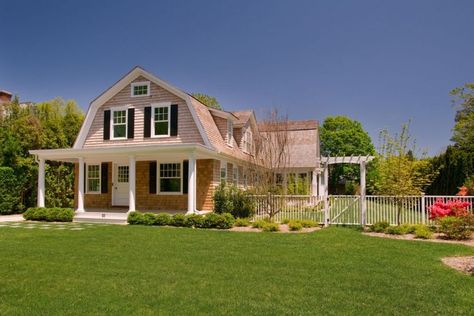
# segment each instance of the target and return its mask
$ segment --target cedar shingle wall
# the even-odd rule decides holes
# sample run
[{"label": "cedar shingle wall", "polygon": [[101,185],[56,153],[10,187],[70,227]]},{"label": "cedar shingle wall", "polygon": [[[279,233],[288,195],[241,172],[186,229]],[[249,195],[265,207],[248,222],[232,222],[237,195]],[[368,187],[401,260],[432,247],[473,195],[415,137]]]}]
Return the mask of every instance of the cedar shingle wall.
[{"label": "cedar shingle wall", "polygon": [[[150,84],[151,95],[147,97],[130,97],[131,88],[130,84],[104,104],[97,112],[87,136],[86,140],[84,144],[84,148],[97,147],[124,146],[124,144],[131,145],[153,144],[164,143],[197,143],[204,144],[197,127],[187,106],[185,101],[153,83]],[[174,137],[158,138],[148,138],[144,139],[143,135],[144,131],[144,108],[154,103],[159,103],[161,102],[171,102],[171,104],[178,104],[178,136]],[[134,139],[126,140],[103,140],[103,116],[104,110],[117,106],[131,106],[135,108],[135,132]],[[132,82],[149,81],[142,77],[140,77]]]}]

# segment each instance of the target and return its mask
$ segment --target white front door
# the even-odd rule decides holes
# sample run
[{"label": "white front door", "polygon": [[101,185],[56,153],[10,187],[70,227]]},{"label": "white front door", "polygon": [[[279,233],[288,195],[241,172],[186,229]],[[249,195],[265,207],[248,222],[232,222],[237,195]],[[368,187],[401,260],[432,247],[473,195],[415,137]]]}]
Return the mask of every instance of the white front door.
[{"label": "white front door", "polygon": [[113,206],[129,206],[129,166],[122,164],[114,164],[113,197]]}]

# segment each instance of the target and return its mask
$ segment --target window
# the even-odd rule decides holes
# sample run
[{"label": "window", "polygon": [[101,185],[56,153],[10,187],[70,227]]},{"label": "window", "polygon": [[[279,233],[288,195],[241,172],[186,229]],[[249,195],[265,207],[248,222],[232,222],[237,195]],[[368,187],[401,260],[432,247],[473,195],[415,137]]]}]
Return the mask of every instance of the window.
[{"label": "window", "polygon": [[100,193],[100,184],[101,178],[100,180],[101,169],[100,171],[101,166],[99,165],[87,165],[87,192],[90,193]]},{"label": "window", "polygon": [[233,167],[233,182],[236,186],[238,183],[238,168],[235,164]]},{"label": "window", "polygon": [[248,182],[247,173],[244,173],[243,176],[243,184],[246,189],[248,185]]},{"label": "window", "polygon": [[173,193],[181,193],[181,163],[160,163],[159,175],[160,179],[160,192]]},{"label": "window", "polygon": [[227,120],[227,144],[231,146],[232,146],[233,130],[233,124],[231,120]]},{"label": "window", "polygon": [[115,139],[124,139],[126,138],[127,126],[127,110],[125,109],[121,109],[119,110],[112,110],[112,138]]},{"label": "window", "polygon": [[149,96],[150,94],[150,82],[137,82],[131,84],[131,95],[132,97],[143,96]]},{"label": "window", "polygon": [[249,153],[249,154],[253,152],[253,135],[250,129],[251,128],[247,128],[244,133],[242,143],[242,148],[244,152]]},{"label": "window", "polygon": [[129,181],[129,166],[118,166],[117,179],[118,182],[121,183],[128,183]]},{"label": "window", "polygon": [[227,163],[223,161],[221,161],[220,172],[220,179],[221,183],[225,183],[227,179]]},{"label": "window", "polygon": [[168,105],[166,106],[154,106],[153,108],[152,127],[152,135],[157,137],[164,136],[169,136],[170,134],[170,127],[169,120],[170,110],[170,106]]}]

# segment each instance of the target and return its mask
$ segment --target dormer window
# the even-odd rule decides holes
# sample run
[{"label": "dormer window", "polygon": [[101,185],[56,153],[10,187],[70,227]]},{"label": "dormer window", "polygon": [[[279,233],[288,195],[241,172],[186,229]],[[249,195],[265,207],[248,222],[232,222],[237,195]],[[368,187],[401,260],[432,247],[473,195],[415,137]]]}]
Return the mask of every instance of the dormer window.
[{"label": "dormer window", "polygon": [[244,133],[242,140],[242,150],[246,153],[251,154],[253,150],[253,135],[250,129],[251,128],[247,128]]},{"label": "dormer window", "polygon": [[231,120],[227,120],[227,130],[226,141],[229,146],[232,146],[233,130],[233,124]]},{"label": "dormer window", "polygon": [[131,84],[131,95],[132,97],[149,96],[150,94],[150,82],[135,82]]}]

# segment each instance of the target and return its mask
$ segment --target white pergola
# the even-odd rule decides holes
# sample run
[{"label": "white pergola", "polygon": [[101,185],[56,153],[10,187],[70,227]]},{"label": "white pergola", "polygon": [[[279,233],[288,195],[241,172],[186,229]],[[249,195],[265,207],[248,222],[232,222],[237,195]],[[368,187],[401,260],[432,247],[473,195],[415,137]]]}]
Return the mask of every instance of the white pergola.
[{"label": "white pergola", "polygon": [[329,220],[329,211],[328,213],[329,205],[329,193],[328,189],[329,175],[329,165],[334,164],[359,164],[360,168],[360,190],[361,212],[361,220],[364,225],[366,221],[366,198],[365,200],[366,192],[366,164],[371,161],[376,157],[368,155],[366,156],[349,156],[327,157],[321,157],[320,161],[323,171],[323,178],[320,177],[319,188],[320,196],[323,192],[325,207],[325,225],[327,225]]}]

